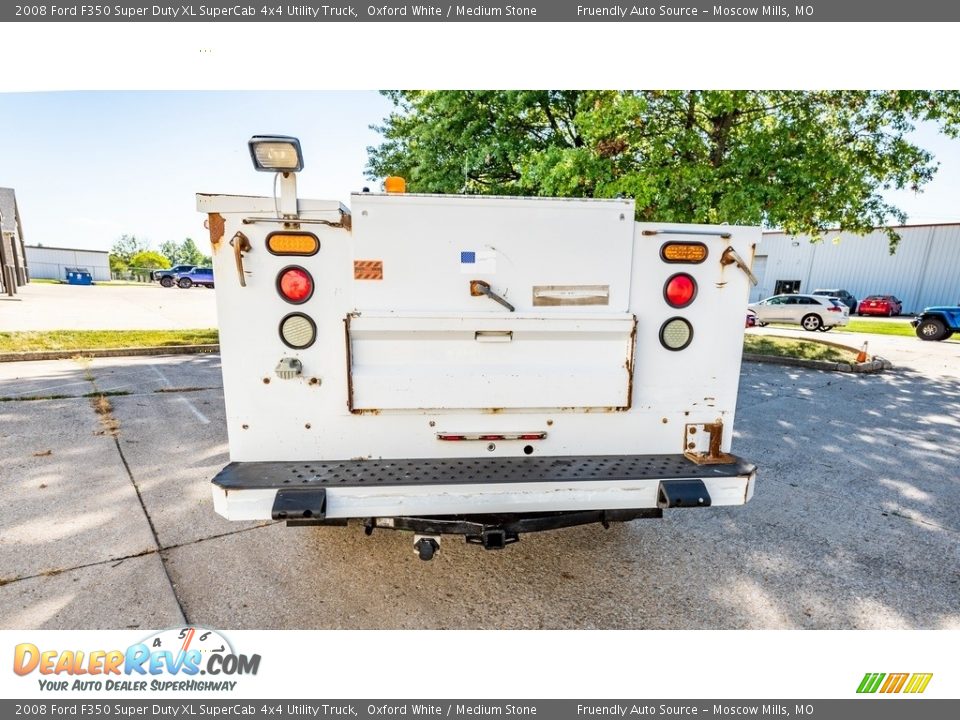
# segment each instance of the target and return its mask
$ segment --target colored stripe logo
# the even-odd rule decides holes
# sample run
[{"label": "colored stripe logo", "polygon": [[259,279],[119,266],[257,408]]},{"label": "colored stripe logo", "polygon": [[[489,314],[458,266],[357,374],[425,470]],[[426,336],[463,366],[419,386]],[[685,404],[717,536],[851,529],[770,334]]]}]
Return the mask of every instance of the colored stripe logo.
[{"label": "colored stripe logo", "polygon": [[383,262],[379,260],[354,260],[354,280],[383,280]]},{"label": "colored stripe logo", "polygon": [[864,676],[856,691],[859,694],[871,694],[875,693],[888,694],[894,694],[898,693],[913,694],[923,693],[933,677],[933,673],[871,673],[867,672]]}]

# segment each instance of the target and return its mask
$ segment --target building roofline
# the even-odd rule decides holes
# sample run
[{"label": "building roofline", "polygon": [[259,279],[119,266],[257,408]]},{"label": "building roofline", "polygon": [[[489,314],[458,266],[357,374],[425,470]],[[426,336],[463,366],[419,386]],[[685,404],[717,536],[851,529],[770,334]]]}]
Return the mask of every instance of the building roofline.
[{"label": "building roofline", "polygon": [[100,253],[109,255],[109,251],[103,250],[95,250],[79,248],[72,248],[55,246],[41,245],[25,245],[26,248],[37,249],[43,249],[58,250],[74,252],[85,252]]},{"label": "building roofline", "polygon": [[[909,225],[883,226],[879,226],[872,228],[871,232],[874,232],[889,229],[905,229],[929,227],[956,227],[960,226],[960,221],[956,222],[934,223],[924,223]],[[805,233],[787,233],[782,230],[764,230],[761,234],[766,235],[778,234],[798,237],[808,235]],[[822,232],[853,232],[848,230],[843,230],[839,228],[828,228]]]}]

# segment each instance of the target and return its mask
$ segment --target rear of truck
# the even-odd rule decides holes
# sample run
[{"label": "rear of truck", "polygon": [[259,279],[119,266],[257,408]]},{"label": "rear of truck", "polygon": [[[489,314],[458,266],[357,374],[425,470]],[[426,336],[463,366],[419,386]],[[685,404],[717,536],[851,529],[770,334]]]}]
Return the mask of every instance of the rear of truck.
[{"label": "rear of truck", "polygon": [[756,468],[731,453],[749,275],[748,261],[760,233],[756,228],[635,223],[633,201],[365,193],[351,195],[350,203],[296,199],[294,173],[286,173],[278,199],[198,194],[198,210],[207,214],[213,251],[231,463],[212,480],[216,511],[231,520],[278,519],[292,525],[361,523],[366,527],[414,530],[421,556],[432,556],[442,534],[454,533],[492,549],[505,546],[523,533],[572,525],[660,516],[665,509],[745,504],[752,495]]}]

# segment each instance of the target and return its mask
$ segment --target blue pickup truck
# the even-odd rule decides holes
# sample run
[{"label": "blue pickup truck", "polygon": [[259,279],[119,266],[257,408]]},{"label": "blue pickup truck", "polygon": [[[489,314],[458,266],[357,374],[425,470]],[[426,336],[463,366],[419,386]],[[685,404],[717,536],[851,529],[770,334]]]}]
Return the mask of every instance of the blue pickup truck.
[{"label": "blue pickup truck", "polygon": [[928,341],[941,341],[950,338],[954,332],[960,332],[960,306],[936,306],[927,308],[911,321],[919,338]]},{"label": "blue pickup truck", "polygon": [[176,277],[176,283],[178,287],[185,289],[195,286],[201,286],[209,288],[214,288],[214,278],[212,268],[195,267],[185,272],[178,273]]}]

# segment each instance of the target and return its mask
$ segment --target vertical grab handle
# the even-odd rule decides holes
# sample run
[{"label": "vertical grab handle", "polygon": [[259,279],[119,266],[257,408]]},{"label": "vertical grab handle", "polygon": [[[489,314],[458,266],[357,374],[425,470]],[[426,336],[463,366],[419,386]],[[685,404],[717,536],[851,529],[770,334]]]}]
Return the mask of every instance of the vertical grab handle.
[{"label": "vertical grab handle", "polygon": [[230,245],[233,247],[235,260],[239,281],[241,287],[246,287],[245,274],[243,263],[243,257],[242,253],[251,251],[252,247],[248,238],[243,233],[238,231],[230,241]]}]

